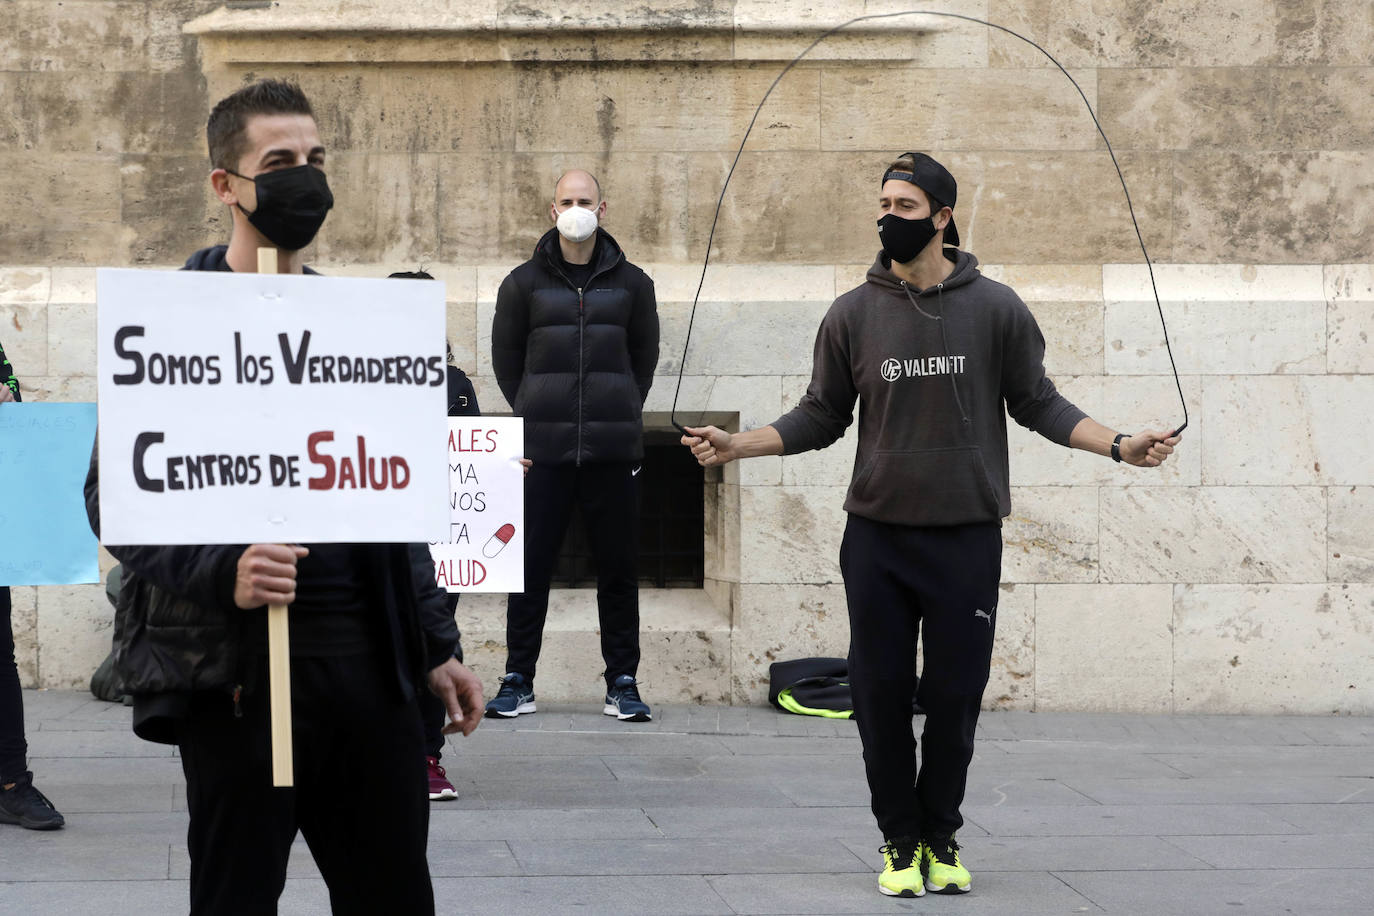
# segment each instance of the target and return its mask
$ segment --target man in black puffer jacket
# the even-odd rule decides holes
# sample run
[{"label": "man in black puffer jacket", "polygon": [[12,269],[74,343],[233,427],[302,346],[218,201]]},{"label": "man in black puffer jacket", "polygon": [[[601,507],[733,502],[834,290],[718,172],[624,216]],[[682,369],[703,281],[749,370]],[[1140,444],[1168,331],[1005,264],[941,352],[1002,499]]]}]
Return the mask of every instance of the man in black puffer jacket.
[{"label": "man in black puffer jacket", "polygon": [[605,714],[632,721],[649,721],[650,709],[639,696],[635,680],[640,656],[637,569],[638,505],[636,479],[643,456],[641,413],[658,358],[659,328],[652,280],[628,261],[617,242],[598,225],[607,208],[596,179],[584,170],[571,170],[558,180],[549,215],[556,225],[539,240],[532,258],[509,273],[499,289],[492,331],[492,367],[501,391],[525,424],[525,455],[534,462],[526,478],[525,592],[508,597],[508,661],[499,693],[487,706],[487,714],[509,717],[535,711],[533,684],[547,610],[552,570],[575,501],[580,507],[598,571],[597,591],[606,686]]},{"label": "man in black puffer jacket", "polygon": [[[429,688],[444,698],[452,721],[444,731],[470,733],[482,716],[481,682],[458,660],[459,635],[424,544],[337,544],[154,546],[106,545],[125,569],[117,603],[114,636],[116,666],[134,700],[134,731],[147,740],[177,744],[186,779],[191,914],[276,914],[294,836],[302,832],[326,883],[334,914],[435,913],[427,860],[428,803],[418,693]],[[275,247],[280,273],[302,273],[302,255],[333,203],[323,172],[324,150],[309,103],[297,86],[266,79],[242,88],[216,105],[207,128],[213,191],[228,208],[233,227],[229,245],[200,250],[185,263],[190,270],[255,272],[258,248]],[[295,787],[272,787],[267,661],[266,605],[289,605]],[[85,490],[92,527],[100,534],[98,462],[94,454]]]}]

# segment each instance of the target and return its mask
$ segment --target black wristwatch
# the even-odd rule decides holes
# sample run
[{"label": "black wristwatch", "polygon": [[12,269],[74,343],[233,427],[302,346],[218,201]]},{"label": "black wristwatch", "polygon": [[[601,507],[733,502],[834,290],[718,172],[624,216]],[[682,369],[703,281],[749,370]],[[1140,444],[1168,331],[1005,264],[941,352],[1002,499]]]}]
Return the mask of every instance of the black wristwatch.
[{"label": "black wristwatch", "polygon": [[1123,433],[1118,433],[1113,440],[1111,447],[1111,457],[1114,462],[1120,463],[1122,460],[1120,449],[1120,444],[1123,439],[1127,438],[1127,435]]}]

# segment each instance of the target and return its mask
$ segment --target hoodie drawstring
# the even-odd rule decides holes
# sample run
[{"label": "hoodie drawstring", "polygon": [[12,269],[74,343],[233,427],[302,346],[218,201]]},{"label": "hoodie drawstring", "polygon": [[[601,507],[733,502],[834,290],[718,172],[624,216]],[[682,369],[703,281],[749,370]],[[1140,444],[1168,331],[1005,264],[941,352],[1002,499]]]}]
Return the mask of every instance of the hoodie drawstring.
[{"label": "hoodie drawstring", "polygon": [[[913,307],[921,314],[938,322],[944,355],[948,364],[952,367],[953,363],[947,338],[943,316],[943,282],[936,284],[937,296],[937,307],[938,315],[931,315],[922,308],[913,294],[908,283],[903,279],[901,285]],[[967,432],[971,423],[971,419],[966,412],[960,396],[955,378],[955,374],[951,371],[948,375],[957,407]]]}]

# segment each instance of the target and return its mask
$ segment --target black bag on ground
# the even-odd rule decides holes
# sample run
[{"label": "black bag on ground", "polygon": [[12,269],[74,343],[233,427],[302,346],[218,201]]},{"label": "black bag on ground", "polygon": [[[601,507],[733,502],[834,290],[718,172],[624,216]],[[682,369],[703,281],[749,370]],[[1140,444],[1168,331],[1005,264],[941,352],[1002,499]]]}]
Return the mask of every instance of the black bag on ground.
[{"label": "black bag on ground", "polygon": [[[853,719],[853,703],[848,677],[848,662],[845,658],[814,657],[772,663],[769,668],[770,683],[769,703],[780,710],[796,714],[845,719]],[[913,694],[913,714],[922,714]]]}]

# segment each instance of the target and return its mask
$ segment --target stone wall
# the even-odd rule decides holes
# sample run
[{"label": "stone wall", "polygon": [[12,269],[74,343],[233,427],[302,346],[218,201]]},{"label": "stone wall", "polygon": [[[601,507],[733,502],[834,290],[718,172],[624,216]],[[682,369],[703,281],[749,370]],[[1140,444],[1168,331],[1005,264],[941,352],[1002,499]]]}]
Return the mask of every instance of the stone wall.
[{"label": "stone wall", "polygon": [[[789,58],[844,17],[922,7],[993,20],[1041,42],[1079,82],[1112,141],[1153,259],[1192,421],[1179,459],[1151,474],[1059,448],[1012,428],[1013,514],[1007,525],[998,649],[988,704],[1020,708],[1233,712],[1374,711],[1374,471],[1368,427],[1374,321],[1374,131],[1364,113],[1374,77],[1374,7],[1365,0],[1055,0],[850,1],[574,0],[547,14],[508,0],[308,0],[220,5],[196,0],[15,0],[0,6],[0,166],[11,194],[0,218],[0,336],[32,399],[94,399],[94,265],[176,265],[192,248],[222,240],[228,221],[207,193],[202,125],[210,104],[246,78],[294,75],[316,102],[338,202],[312,260],[328,272],[375,276],[422,263],[448,283],[450,334],[488,409],[504,407],[489,370],[489,330],[496,286],[542,231],[552,178],[571,164],[592,167],[608,190],[608,228],[656,279],[665,333],[658,380],[648,405],[658,423],[670,406],[689,311],[720,187],[756,103]],[[1031,304],[1049,341],[1047,365],[1065,393],[1101,421],[1126,429],[1181,419],[1153,301],[1113,164],[1071,84],[1025,43],[962,21],[907,17],[868,21],[826,41],[780,83],[760,117],[726,195],[683,381],[682,409],[750,426],[770,422],[805,390],[813,330],[833,295],[857,284],[876,247],[871,203],[884,159],[907,148],[932,150],[960,179],[959,222],[965,245]],[[753,460],[708,483],[707,589],[645,595],[645,681],[652,699],[759,702],[771,659],[845,652],[847,622],[836,560],[853,445],[848,439],[821,454]],[[97,588],[15,589],[21,670],[28,684],[80,684],[108,645],[109,610]],[[595,611],[588,592],[557,594],[541,695],[589,698],[596,685]],[[490,682],[501,666],[501,602],[477,597],[459,610],[474,662]]]}]

